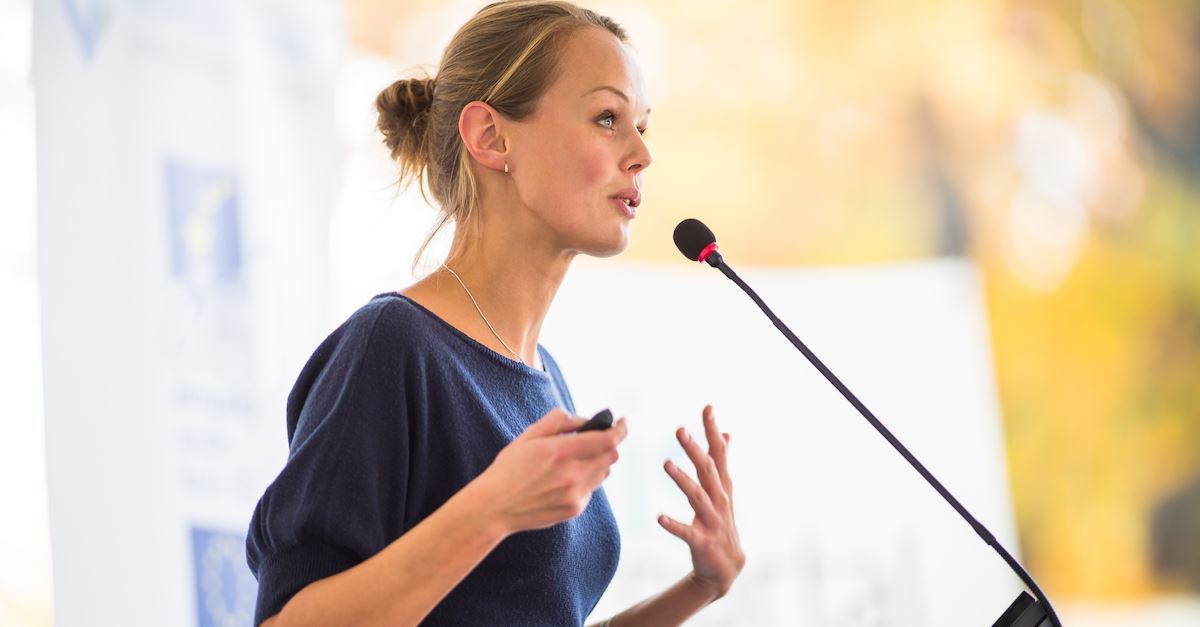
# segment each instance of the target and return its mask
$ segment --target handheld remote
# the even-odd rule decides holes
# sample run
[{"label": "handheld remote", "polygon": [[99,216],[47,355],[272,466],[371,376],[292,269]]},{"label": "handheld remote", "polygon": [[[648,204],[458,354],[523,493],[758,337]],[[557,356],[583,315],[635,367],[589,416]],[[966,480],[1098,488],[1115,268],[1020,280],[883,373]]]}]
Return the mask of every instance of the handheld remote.
[{"label": "handheld remote", "polygon": [[594,430],[605,430],[611,428],[613,421],[612,412],[608,409],[604,409],[596,414],[577,430],[577,432],[584,432]]}]

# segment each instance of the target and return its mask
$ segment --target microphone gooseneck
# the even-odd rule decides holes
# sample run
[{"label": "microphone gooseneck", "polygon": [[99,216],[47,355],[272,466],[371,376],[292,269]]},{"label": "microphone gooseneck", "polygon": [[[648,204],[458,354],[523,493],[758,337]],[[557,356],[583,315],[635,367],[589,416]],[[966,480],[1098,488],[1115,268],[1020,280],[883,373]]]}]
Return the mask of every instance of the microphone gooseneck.
[{"label": "microphone gooseneck", "polygon": [[1023,592],[992,627],[1037,627],[1047,618],[1053,627],[1061,627],[1061,623],[1044,593],[1029,573],[1001,544],[988,529],[973,516],[852,392],[771,310],[766,304],[724,261],[717,249],[715,236],[709,228],[697,219],[686,219],[678,224],[674,232],[674,241],[681,252],[690,260],[707,263],[717,268],[744,291],[758,306],[778,329],[839,392],[846,398],[884,439],[915,469],[972,528],[983,541],[994,549],[1036,597],[1036,602]]}]

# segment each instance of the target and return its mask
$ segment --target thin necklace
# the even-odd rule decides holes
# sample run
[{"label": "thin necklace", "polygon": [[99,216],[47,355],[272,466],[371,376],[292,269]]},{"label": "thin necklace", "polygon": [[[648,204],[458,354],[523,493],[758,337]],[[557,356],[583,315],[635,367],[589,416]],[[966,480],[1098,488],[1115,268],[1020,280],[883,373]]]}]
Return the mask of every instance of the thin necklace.
[{"label": "thin necklace", "polygon": [[499,335],[483,313],[472,293],[462,280],[457,273],[443,262],[442,267],[448,270],[458,281],[467,293],[480,316],[496,338],[518,361],[524,363],[523,358],[506,343]]}]

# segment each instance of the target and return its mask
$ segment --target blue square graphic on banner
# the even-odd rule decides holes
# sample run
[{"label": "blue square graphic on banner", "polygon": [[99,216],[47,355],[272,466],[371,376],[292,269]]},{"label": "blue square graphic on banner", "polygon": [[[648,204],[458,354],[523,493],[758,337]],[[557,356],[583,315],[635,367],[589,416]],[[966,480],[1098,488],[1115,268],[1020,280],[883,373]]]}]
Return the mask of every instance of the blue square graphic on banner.
[{"label": "blue square graphic on banner", "polygon": [[242,267],[237,186],[232,171],[227,169],[197,167],[169,159],[165,165],[171,270],[173,275],[194,284],[207,285],[232,282],[238,277]]},{"label": "blue square graphic on banner", "polygon": [[228,627],[252,625],[257,592],[257,583],[246,563],[244,534],[193,527],[192,532],[193,559],[196,595],[198,627]]}]

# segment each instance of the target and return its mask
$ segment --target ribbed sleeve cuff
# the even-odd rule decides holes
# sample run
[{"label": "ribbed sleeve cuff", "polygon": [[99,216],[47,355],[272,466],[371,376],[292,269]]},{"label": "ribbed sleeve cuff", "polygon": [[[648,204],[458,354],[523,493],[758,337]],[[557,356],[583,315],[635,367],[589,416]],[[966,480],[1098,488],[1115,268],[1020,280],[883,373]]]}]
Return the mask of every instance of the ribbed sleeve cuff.
[{"label": "ribbed sleeve cuff", "polygon": [[325,545],[310,544],[291,547],[266,556],[260,564],[258,572],[258,591],[254,622],[255,626],[278,613],[297,592],[312,583],[349,569],[363,561],[351,552]]}]

